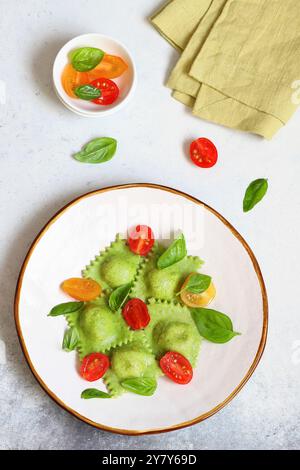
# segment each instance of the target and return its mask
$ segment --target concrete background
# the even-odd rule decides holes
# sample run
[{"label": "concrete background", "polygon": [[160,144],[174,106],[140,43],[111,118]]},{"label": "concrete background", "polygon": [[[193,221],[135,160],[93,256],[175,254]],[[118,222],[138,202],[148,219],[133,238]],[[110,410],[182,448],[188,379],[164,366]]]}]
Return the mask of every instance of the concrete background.
[{"label": "concrete background", "polygon": [[[0,448],[8,449],[297,449],[300,442],[300,331],[299,266],[300,154],[300,113],[296,114],[289,124],[270,142],[255,137],[216,126],[193,117],[183,106],[171,99],[169,90],[162,85],[178,55],[150,25],[147,18],[161,2],[154,0],[23,0],[0,0],[0,92],[0,341]],[[260,263],[268,290],[270,306],[270,324],[268,342],[264,356],[254,376],[234,401],[212,418],[191,428],[158,436],[126,437],[101,432],[79,421],[57,406],[43,391],[32,376],[20,350],[13,320],[13,296],[19,269],[30,244],[37,233],[56,211],[75,197],[96,188],[128,182],[151,182],[168,185],[183,190],[210,204],[230,220],[251,245]],[[116,37],[126,44],[136,59],[138,70],[138,86],[134,101],[120,113],[100,121],[78,117],[63,107],[54,95],[51,84],[52,62],[59,48],[72,37],[86,32],[99,32]],[[109,163],[97,166],[82,165],[72,160],[71,155],[90,139],[100,135],[111,135],[119,140],[118,155]],[[189,162],[186,153],[188,141],[202,135],[212,139],[219,149],[219,164],[211,170],[202,172]],[[242,213],[241,206],[244,191],[249,182],[258,177],[268,177],[270,187],[267,197],[256,209],[246,215]]]}]

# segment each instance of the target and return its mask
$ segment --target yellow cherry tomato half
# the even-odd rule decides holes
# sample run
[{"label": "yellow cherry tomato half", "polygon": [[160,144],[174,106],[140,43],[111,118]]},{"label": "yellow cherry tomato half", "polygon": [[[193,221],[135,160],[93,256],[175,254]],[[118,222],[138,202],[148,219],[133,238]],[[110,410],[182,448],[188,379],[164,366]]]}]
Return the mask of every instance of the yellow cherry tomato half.
[{"label": "yellow cherry tomato half", "polygon": [[71,278],[64,281],[61,286],[62,290],[70,296],[77,300],[82,301],[90,301],[96,299],[100,295],[102,290],[100,285],[95,281],[91,279],[75,278]]},{"label": "yellow cherry tomato half", "polygon": [[75,88],[89,83],[91,81],[87,72],[79,72],[75,70],[71,64],[67,64],[64,69],[61,77],[62,85],[66,93],[72,98],[79,98],[75,95],[74,90]]},{"label": "yellow cherry tomato half", "polygon": [[216,294],[216,290],[212,281],[210,285],[207,290],[199,294],[192,293],[187,290],[182,290],[184,289],[193,273],[191,273],[186,279],[181,288],[182,291],[180,295],[182,300],[187,306],[195,308],[201,307],[205,307],[212,301]]},{"label": "yellow cherry tomato half", "polygon": [[95,68],[88,72],[89,77],[90,81],[100,78],[104,78],[113,79],[118,77],[122,75],[126,70],[128,66],[121,57],[105,54],[103,58],[99,64]]}]

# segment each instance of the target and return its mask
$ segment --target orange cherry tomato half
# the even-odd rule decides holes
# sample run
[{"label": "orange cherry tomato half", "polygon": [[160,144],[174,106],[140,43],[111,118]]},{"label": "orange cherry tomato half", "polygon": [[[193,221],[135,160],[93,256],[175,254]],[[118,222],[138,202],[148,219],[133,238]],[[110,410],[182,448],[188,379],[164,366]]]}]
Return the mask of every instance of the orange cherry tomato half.
[{"label": "orange cherry tomato half", "polygon": [[99,105],[109,105],[115,102],[117,99],[119,95],[119,89],[117,85],[111,80],[106,78],[98,78],[94,80],[89,84],[97,88],[101,91],[101,96],[91,101]]},{"label": "orange cherry tomato half", "polygon": [[131,232],[128,241],[129,246],[130,250],[136,254],[144,256],[147,255],[152,248],[155,240],[154,235],[150,227],[143,225],[137,225],[134,231]]},{"label": "orange cherry tomato half", "polygon": [[148,325],[150,321],[150,317],[147,306],[143,301],[137,298],[135,298],[128,301],[123,308],[122,313],[125,320],[130,327],[134,330],[138,330],[144,328]]},{"label": "orange cherry tomato half", "polygon": [[61,286],[63,291],[75,299],[81,301],[90,301],[96,299],[100,295],[102,290],[100,285],[95,281],[91,279],[75,278],[71,278],[64,281]]},{"label": "orange cherry tomato half", "polygon": [[95,68],[88,72],[89,77],[91,81],[100,77],[112,79],[120,76],[127,70],[128,66],[121,57],[105,54],[103,58],[99,64]]},{"label": "orange cherry tomato half", "polygon": [[99,353],[93,353],[85,356],[81,364],[80,371],[80,375],[86,380],[91,382],[100,379],[105,373],[109,367],[110,364],[109,357],[103,354]]},{"label": "orange cherry tomato half", "polygon": [[78,99],[78,98],[74,93],[74,89],[79,86],[89,83],[90,80],[87,72],[79,72],[75,70],[71,64],[67,64],[64,69],[61,77],[62,85],[65,91],[71,98],[75,98]]},{"label": "orange cherry tomato half", "polygon": [[185,357],[180,354],[176,352],[170,351],[165,354],[160,360],[160,366],[165,375],[166,375],[172,380],[178,384],[188,384],[192,380],[193,374],[193,370],[191,365],[189,361]]},{"label": "orange cherry tomato half", "polygon": [[190,156],[194,164],[200,167],[204,168],[208,168],[212,167],[216,164],[218,157],[218,152],[215,146],[209,139],[205,138],[199,138],[191,143],[190,148]]}]

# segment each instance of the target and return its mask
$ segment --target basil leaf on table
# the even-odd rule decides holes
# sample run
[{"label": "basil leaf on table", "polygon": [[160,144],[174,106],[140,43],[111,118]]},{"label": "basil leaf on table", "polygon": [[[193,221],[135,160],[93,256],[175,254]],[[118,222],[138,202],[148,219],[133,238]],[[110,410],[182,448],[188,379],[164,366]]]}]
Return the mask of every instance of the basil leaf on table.
[{"label": "basil leaf on table", "polygon": [[190,277],[186,285],[177,295],[181,294],[183,291],[187,291],[192,293],[195,294],[200,294],[208,289],[211,283],[212,278],[210,276],[198,273],[193,273]]},{"label": "basil leaf on table", "polygon": [[182,233],[177,239],[173,241],[169,247],[166,250],[159,258],[157,262],[157,269],[163,269],[172,265],[182,260],[187,254],[185,239]]},{"label": "basil leaf on table", "polygon": [[212,309],[200,308],[194,308],[190,310],[200,335],[209,341],[216,343],[225,343],[229,341],[234,337],[241,334],[234,331],[231,319],[226,315],[222,313]]},{"label": "basil leaf on table", "polygon": [[109,301],[109,306],[111,310],[116,311],[120,308],[122,307],[128,296],[131,289],[132,285],[133,284],[129,283],[121,286],[117,288],[110,294]]},{"label": "basil leaf on table", "polygon": [[144,377],[140,378],[132,378],[126,379],[121,382],[121,386],[127,390],[133,393],[145,396],[149,396],[153,395],[157,387],[157,383],[155,379],[151,378]]},{"label": "basil leaf on table", "polygon": [[101,96],[101,90],[91,85],[81,85],[83,86],[76,87],[74,91],[74,92],[78,98],[89,101],[97,98]]},{"label": "basil leaf on table", "polygon": [[68,352],[73,351],[76,347],[78,343],[79,337],[77,330],[75,327],[72,327],[65,331],[64,335],[63,342],[62,346],[63,350]]},{"label": "basil leaf on table", "polygon": [[110,160],[114,155],[116,151],[117,146],[117,142],[115,139],[107,137],[98,138],[94,139],[84,146],[82,150],[74,155],[74,158],[79,161],[85,163],[89,163],[96,164],[105,162]]},{"label": "basil leaf on table", "polygon": [[84,303],[85,302],[66,302],[68,303],[64,303],[57,305],[51,309],[50,314],[49,312],[48,316],[53,316],[53,317],[77,312],[78,311],[83,307]]},{"label": "basil leaf on table", "polygon": [[110,397],[112,396],[107,393],[94,388],[84,390],[81,394],[81,398],[84,399],[103,398],[112,398]]},{"label": "basil leaf on table", "polygon": [[93,69],[100,63],[104,56],[104,52],[100,49],[91,47],[82,47],[84,48],[79,48],[72,52],[71,57],[71,62],[74,69],[80,72],[84,72],[89,71]]},{"label": "basil leaf on table", "polygon": [[254,206],[262,200],[266,193],[268,189],[268,183],[267,179],[258,179],[251,182],[246,191],[245,194],[243,202],[243,211],[246,212],[250,211]]}]

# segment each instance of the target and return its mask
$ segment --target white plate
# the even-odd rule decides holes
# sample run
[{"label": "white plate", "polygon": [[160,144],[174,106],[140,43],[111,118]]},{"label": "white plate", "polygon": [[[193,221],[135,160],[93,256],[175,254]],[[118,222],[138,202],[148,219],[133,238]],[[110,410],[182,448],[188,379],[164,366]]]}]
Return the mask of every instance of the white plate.
[{"label": "white plate", "polygon": [[[125,46],[117,40],[101,34],[93,33],[75,37],[63,46],[58,53],[55,59],[53,67],[53,81],[55,92],[62,103],[70,110],[84,117],[99,117],[109,115],[122,108],[129,100],[132,96],[134,92],[136,84],[136,70],[134,62],[129,52]],[[120,90],[120,94],[118,98],[112,105],[104,106],[100,106],[88,101],[72,98],[67,95],[62,85],[61,80],[62,73],[65,66],[69,61],[69,56],[70,52],[78,48],[87,46],[99,48],[103,50],[108,54],[120,56],[128,65],[128,69],[119,77],[113,80],[118,86]]]},{"label": "white plate", "polygon": [[[126,434],[139,434],[166,431],[194,424],[210,416],[227,404],[248,380],[260,360],[265,344],[267,332],[267,298],[261,272],[252,252],[246,243],[231,225],[215,211],[191,196],[169,188],[148,184],[133,184],[102,189],[85,195],[72,202],[51,219],[38,236],[30,249],[20,273],[15,300],[15,315],[17,328],[23,350],[33,373],[46,391],[56,402],[81,419],[99,428]],[[189,253],[199,256],[206,261],[203,271],[212,275],[217,289],[217,296],[211,306],[228,314],[232,318],[235,329],[243,334],[222,346],[204,340],[192,383],[186,386],[176,385],[166,378],[160,378],[156,394],[152,397],[143,397],[128,393],[119,398],[110,400],[81,400],[80,395],[87,384],[78,374],[75,367],[76,353],[64,353],[61,348],[63,333],[66,326],[64,318],[50,318],[46,315],[54,305],[68,300],[58,286],[67,277],[80,276],[81,270],[101,250],[113,240],[117,232],[126,232],[127,228],[138,223],[150,225],[158,238],[167,240],[174,231],[181,230],[185,233]],[[104,389],[101,379],[95,386]]]}]

